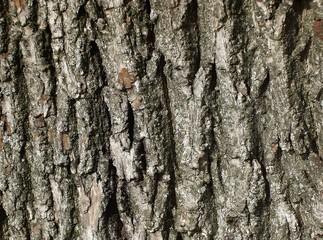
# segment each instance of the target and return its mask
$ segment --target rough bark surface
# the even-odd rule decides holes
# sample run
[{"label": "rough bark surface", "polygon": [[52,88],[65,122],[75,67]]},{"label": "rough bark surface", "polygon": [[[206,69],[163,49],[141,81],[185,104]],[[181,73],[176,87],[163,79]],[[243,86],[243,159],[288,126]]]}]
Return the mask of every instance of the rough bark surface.
[{"label": "rough bark surface", "polygon": [[323,239],[323,121],[323,2],[317,0],[89,0],[0,0],[0,239],[28,240],[45,239],[175,239]]}]

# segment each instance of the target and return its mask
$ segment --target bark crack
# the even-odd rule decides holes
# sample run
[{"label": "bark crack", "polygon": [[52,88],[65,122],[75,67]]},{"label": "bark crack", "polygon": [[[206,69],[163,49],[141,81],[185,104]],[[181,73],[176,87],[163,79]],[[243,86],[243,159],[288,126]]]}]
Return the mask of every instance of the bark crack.
[{"label": "bark crack", "polygon": [[128,99],[127,104],[127,121],[128,137],[130,142],[129,145],[129,149],[131,149],[134,141],[134,129],[135,123],[133,110],[131,105]]},{"label": "bark crack", "polygon": [[117,170],[113,163],[111,159],[109,161],[108,176],[107,183],[106,181],[107,186],[108,187],[104,188],[106,200],[108,202],[103,211],[103,222],[104,226],[102,226],[105,230],[105,234],[108,240],[109,239],[125,239],[122,232],[123,232],[123,224],[120,218],[120,215],[117,202]]},{"label": "bark crack", "polygon": [[[0,239],[5,239],[4,236],[6,235],[4,235],[7,229],[6,230],[7,226],[7,223],[8,217],[6,212],[1,204],[0,205]],[[0,191],[0,195],[2,194]]]},{"label": "bark crack", "polygon": [[164,239],[169,239],[170,230],[174,223],[172,209],[176,207],[176,198],[175,185],[176,181],[175,170],[177,167],[176,148],[174,136],[173,122],[173,118],[171,104],[168,87],[167,78],[164,73],[164,68],[166,64],[165,57],[161,54],[157,70],[157,75],[161,77],[162,82],[163,92],[164,101],[166,106],[168,127],[168,133],[170,148],[170,152],[167,157],[166,161],[168,171],[170,178],[169,182],[168,189],[169,194],[167,200],[167,208],[165,211],[164,224],[162,232]]}]

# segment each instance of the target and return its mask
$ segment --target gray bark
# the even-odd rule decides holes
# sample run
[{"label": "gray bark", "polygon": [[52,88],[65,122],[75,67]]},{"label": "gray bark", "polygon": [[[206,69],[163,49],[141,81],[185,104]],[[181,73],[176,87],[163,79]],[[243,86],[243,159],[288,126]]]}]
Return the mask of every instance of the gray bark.
[{"label": "gray bark", "polygon": [[95,0],[0,0],[0,239],[178,239],[323,239],[323,135],[322,131],[323,105],[323,6],[322,1],[290,0]]}]

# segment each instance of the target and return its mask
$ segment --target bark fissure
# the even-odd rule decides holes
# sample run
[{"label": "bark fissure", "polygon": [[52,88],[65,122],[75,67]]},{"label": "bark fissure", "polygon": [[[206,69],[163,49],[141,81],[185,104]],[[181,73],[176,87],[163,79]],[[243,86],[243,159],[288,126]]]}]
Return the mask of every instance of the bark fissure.
[{"label": "bark fissure", "polygon": [[[0,44],[0,54],[6,54],[8,50],[9,38],[9,22],[8,15],[7,15],[9,7],[8,6],[8,1],[4,0],[1,0],[0,3],[0,42],[1,40],[2,44]],[[1,64],[0,66],[1,68]]]},{"label": "bark fissure", "polygon": [[127,125],[129,141],[130,141],[129,147],[131,150],[134,140],[134,123],[135,123],[133,111],[131,104],[130,104],[128,100],[127,105],[128,110],[127,113]]},{"label": "bark fissure", "polygon": [[127,239],[123,236],[122,232],[123,224],[121,220],[120,219],[119,209],[118,208],[117,197],[116,192],[117,194],[117,170],[113,164],[111,160],[109,162],[108,184],[106,191],[107,191],[106,195],[108,204],[107,205],[104,209],[103,214],[103,229],[105,229],[105,236],[109,239]]},{"label": "bark fissure", "polygon": [[4,239],[4,235],[7,230],[7,223],[8,219],[7,219],[8,217],[6,212],[3,208],[1,204],[0,206],[0,238]]},{"label": "bark fissure", "polygon": [[170,177],[168,184],[168,191],[169,193],[167,198],[166,203],[165,215],[163,220],[164,224],[162,232],[164,239],[169,239],[170,231],[174,223],[172,210],[176,207],[176,193],[175,186],[176,180],[175,171],[177,164],[175,139],[174,138],[173,117],[169,93],[168,83],[167,82],[167,78],[164,73],[164,70],[166,63],[164,55],[161,55],[159,61],[160,61],[158,67],[157,71],[157,75],[160,76],[162,82],[163,94],[164,102],[166,106],[167,116],[167,134],[170,139],[169,144],[170,152],[166,154],[166,161],[167,171]]},{"label": "bark fissure", "polygon": [[270,74],[268,70],[267,71],[266,76],[262,83],[261,84],[259,88],[258,97],[259,98],[261,98],[267,91],[270,85]]}]

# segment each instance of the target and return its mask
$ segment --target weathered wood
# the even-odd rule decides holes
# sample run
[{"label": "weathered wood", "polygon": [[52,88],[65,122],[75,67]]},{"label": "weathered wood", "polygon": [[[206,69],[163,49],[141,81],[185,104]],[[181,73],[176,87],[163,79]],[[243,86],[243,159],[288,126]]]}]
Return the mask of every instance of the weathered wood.
[{"label": "weathered wood", "polygon": [[323,135],[322,130],[323,106],[322,33],[323,6],[320,0],[165,0],[73,0],[0,0],[0,239],[7,239],[178,239],[319,239],[323,237]]}]

